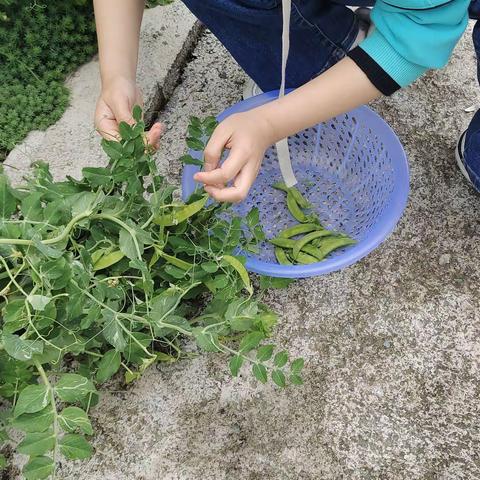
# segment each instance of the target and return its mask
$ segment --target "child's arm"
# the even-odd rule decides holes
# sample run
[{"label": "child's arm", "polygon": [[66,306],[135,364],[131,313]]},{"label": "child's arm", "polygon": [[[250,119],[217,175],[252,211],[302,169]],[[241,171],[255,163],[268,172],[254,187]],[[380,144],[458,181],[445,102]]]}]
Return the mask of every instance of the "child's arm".
[{"label": "child's arm", "polygon": [[[132,123],[132,111],[134,104],[143,104],[141,94],[136,84],[136,77],[139,43],[140,28],[143,15],[144,5],[144,0],[94,0],[95,15],[97,31],[102,89],[95,112],[95,125],[98,131],[107,139],[118,138],[118,123],[122,121]],[[148,135],[149,143],[157,145],[161,132],[161,125],[156,123]]]},{"label": "child's arm", "polygon": [[[265,151],[269,146],[281,139],[375,99],[381,95],[364,73],[351,59],[345,58],[321,75],[284,97],[252,110],[230,116],[217,127],[205,151],[205,171],[196,174],[195,179],[205,184],[205,190],[218,201],[227,202],[237,202],[245,198],[258,173]],[[216,169],[223,147],[231,150],[226,162]],[[221,186],[234,179],[233,187],[226,187]]]}]

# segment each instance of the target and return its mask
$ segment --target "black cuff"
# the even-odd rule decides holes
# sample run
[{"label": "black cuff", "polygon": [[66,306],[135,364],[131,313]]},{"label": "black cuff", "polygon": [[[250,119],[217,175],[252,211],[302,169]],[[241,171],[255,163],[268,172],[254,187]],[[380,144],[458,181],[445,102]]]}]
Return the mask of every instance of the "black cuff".
[{"label": "black cuff", "polygon": [[390,96],[402,87],[378,64],[360,47],[356,47],[347,54],[367,76],[374,86],[385,95]]}]

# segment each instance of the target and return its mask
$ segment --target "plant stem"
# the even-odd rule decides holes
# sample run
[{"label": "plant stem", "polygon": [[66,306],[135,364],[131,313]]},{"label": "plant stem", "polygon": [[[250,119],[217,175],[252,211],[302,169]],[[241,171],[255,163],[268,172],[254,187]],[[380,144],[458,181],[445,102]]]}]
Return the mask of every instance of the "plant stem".
[{"label": "plant stem", "polygon": [[58,443],[58,436],[59,432],[58,425],[58,411],[57,411],[54,393],[52,386],[45,371],[40,363],[35,359],[34,363],[41,378],[43,382],[48,389],[50,396],[50,402],[52,407],[54,419],[53,422],[53,426],[55,439],[55,443],[52,456],[53,464],[52,480],[54,480],[56,475],[56,462]]}]

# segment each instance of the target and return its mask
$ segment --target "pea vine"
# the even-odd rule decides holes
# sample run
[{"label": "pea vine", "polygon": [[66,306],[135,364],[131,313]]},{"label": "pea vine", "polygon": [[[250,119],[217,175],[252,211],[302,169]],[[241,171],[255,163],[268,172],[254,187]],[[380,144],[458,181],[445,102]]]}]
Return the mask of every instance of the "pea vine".
[{"label": "pea vine", "polygon": [[[255,251],[264,235],[258,223],[258,212],[255,208],[244,218],[236,217],[228,206],[212,203],[200,188],[185,204],[177,199],[175,187],[159,175],[151,151],[145,145],[145,134],[140,109],[136,107],[133,113],[136,124],[120,124],[121,141],[102,141],[103,148],[109,158],[108,166],[84,168],[82,180],[53,181],[47,164],[38,162],[24,186],[14,189],[0,171],[0,453],[0,469],[8,468],[8,453],[14,450],[29,457],[22,474],[28,480],[54,478],[59,458],[86,459],[92,454],[91,437],[94,432],[88,415],[99,399],[99,387],[113,376],[122,374],[126,384],[138,379],[147,368],[157,362],[175,362],[193,355],[184,347],[190,338],[200,350],[228,354],[230,374],[237,376],[246,366],[261,383],[270,379],[280,387],[301,383],[302,358],[290,361],[287,352],[278,350],[268,339],[278,318],[256,295],[239,251]],[[187,143],[201,149],[216,125],[214,118],[192,118]],[[279,286],[275,279],[262,278],[260,286]]]}]

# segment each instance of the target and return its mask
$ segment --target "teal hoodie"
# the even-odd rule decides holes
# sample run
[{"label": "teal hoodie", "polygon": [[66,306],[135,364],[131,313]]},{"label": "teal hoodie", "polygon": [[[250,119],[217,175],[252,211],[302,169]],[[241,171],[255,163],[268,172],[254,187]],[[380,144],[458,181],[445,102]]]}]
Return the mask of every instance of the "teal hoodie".
[{"label": "teal hoodie", "polygon": [[455,46],[465,30],[468,22],[468,12],[469,0],[378,0],[372,12],[372,20],[375,27],[373,33],[348,55],[360,66],[375,85],[384,93],[389,94],[399,88],[409,84],[429,69],[442,67],[446,65]]}]

